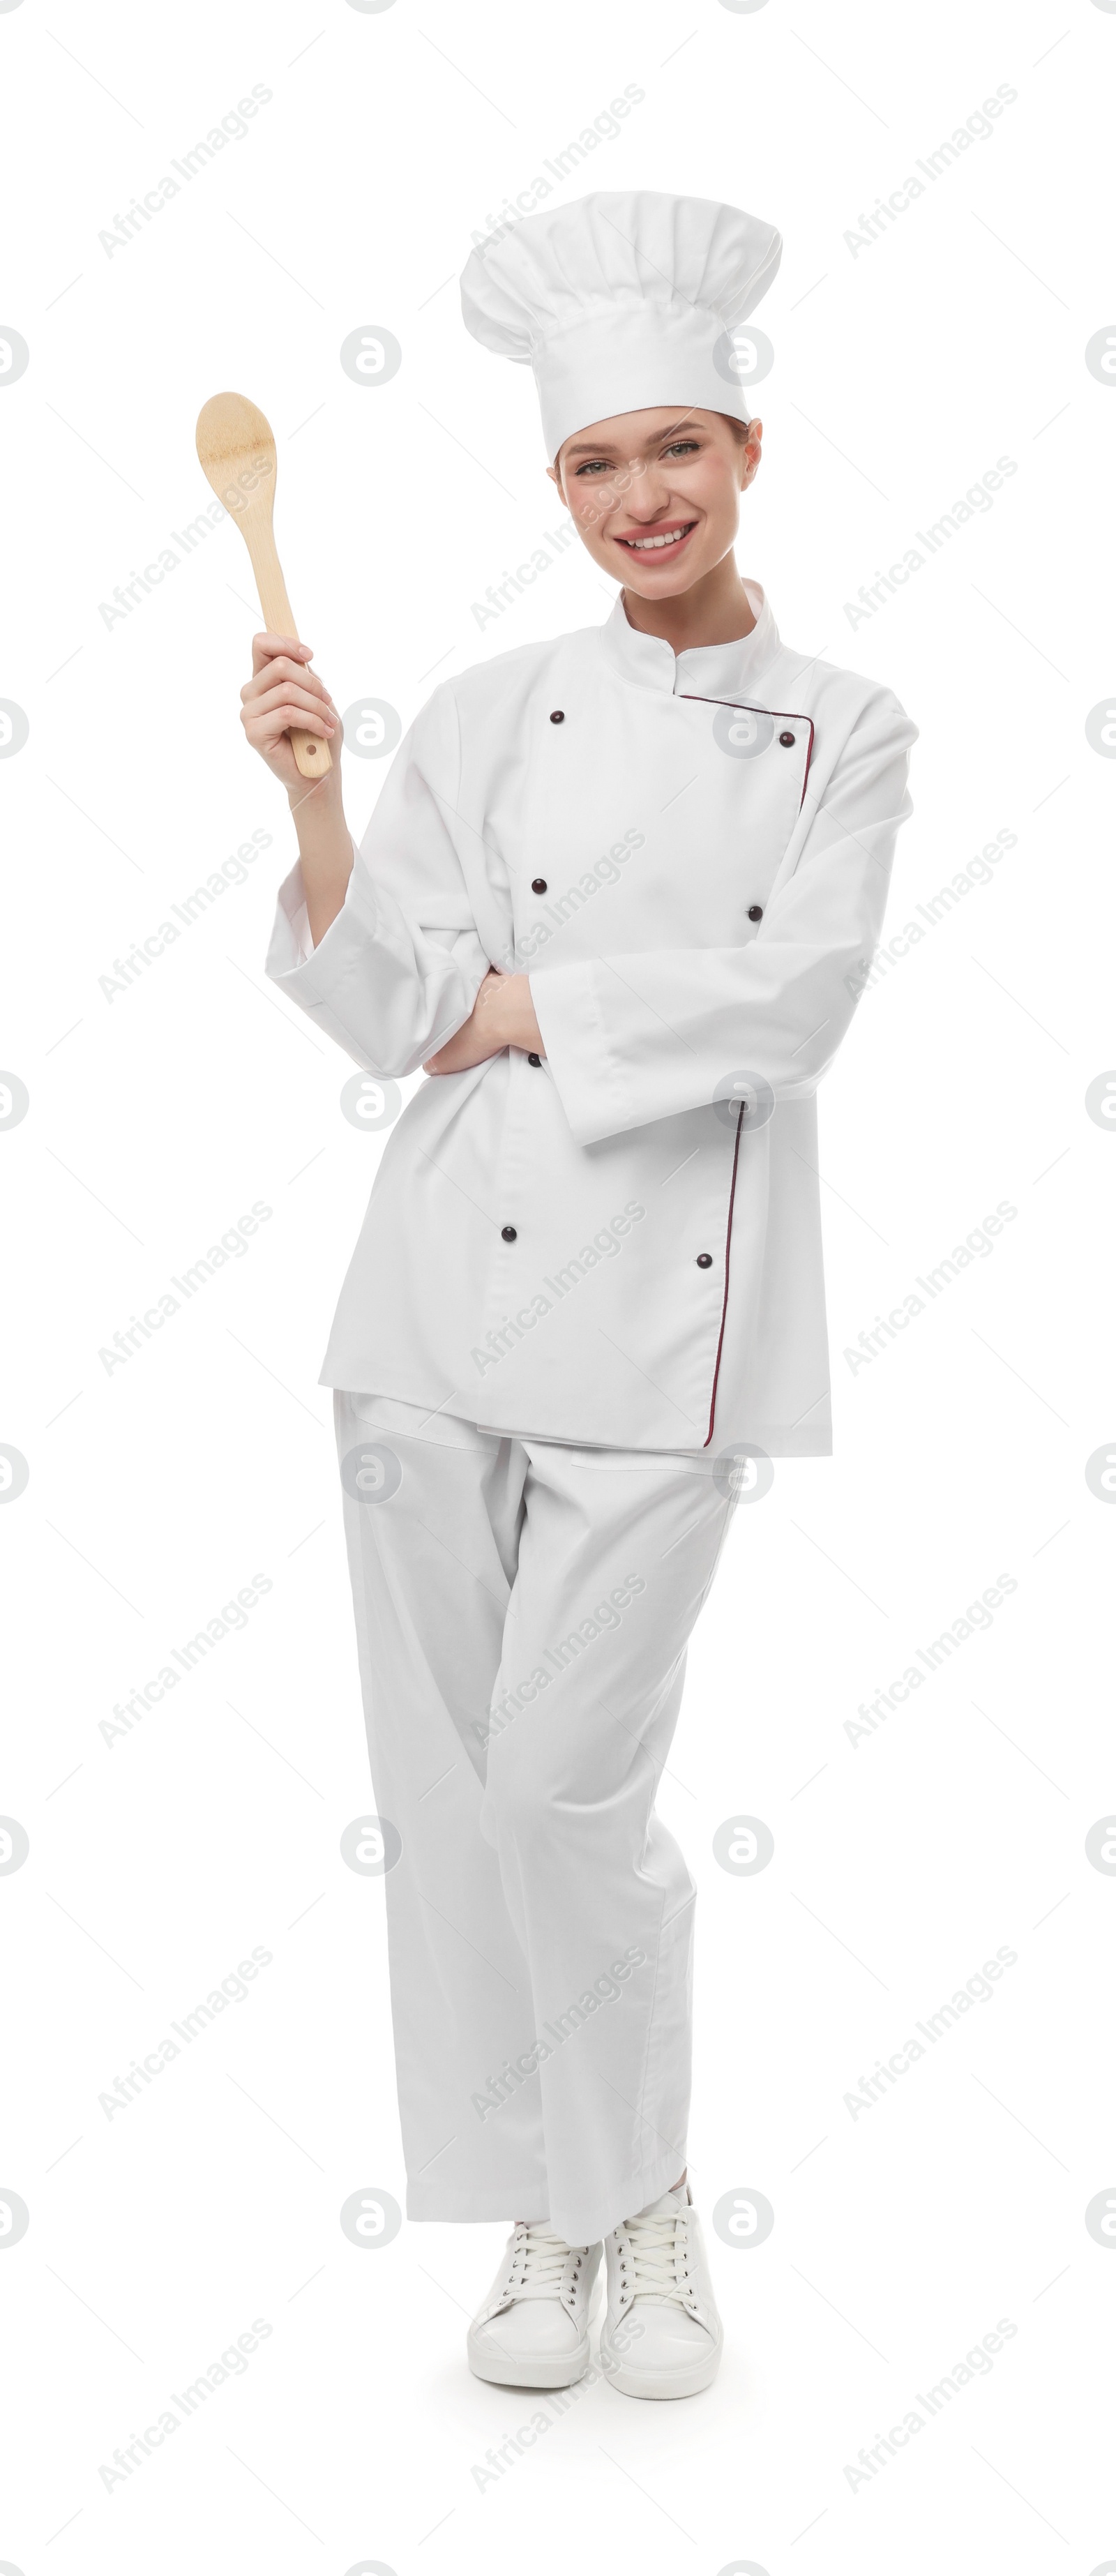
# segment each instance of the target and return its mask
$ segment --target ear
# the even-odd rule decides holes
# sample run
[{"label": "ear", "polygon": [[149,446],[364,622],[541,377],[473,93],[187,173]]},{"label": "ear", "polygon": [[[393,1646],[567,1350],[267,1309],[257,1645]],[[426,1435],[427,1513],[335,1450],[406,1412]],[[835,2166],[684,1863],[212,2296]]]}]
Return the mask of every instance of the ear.
[{"label": "ear", "polygon": [[749,422],[747,442],[742,452],[745,464],[746,479],[750,482],[758,470],[762,454],[763,422],[758,415]]},{"label": "ear", "polygon": [[554,485],[564,506],[567,510],[569,506],[558,471],[555,465],[548,465],[546,469],[547,475]]}]

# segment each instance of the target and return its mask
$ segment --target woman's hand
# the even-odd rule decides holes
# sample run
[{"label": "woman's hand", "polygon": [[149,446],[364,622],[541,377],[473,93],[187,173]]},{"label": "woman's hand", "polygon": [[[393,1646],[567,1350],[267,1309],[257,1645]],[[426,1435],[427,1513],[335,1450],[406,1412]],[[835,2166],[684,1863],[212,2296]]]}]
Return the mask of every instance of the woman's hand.
[{"label": "woman's hand", "polygon": [[455,1073],[469,1068],[511,1047],[542,1056],[545,1052],[532,1001],[529,977],[525,974],[504,975],[490,968],[482,983],[470,1017],[455,1034],[422,1068],[430,1075]]},{"label": "woman's hand", "polygon": [[[340,717],[326,688],[308,668],[313,648],[293,638],[263,632],[252,639],[253,675],[241,691],[241,719],[249,745],[257,751],[291,796],[306,794],[308,784],[298,772],[289,736],[292,726],[323,737],[339,749],[341,734]],[[339,765],[335,759],[331,775],[339,780]],[[327,774],[314,785],[328,784]]]},{"label": "woman's hand", "polygon": [[[241,718],[247,741],[286,788],[298,839],[307,914],[312,941],[316,947],[342,909],[353,864],[353,844],[344,816],[340,755],[343,730],[332,697],[308,667],[313,648],[293,638],[264,632],[253,637],[253,676],[241,691]],[[317,780],[305,780],[297,769],[290,737],[292,725],[333,743],[332,767]]]}]

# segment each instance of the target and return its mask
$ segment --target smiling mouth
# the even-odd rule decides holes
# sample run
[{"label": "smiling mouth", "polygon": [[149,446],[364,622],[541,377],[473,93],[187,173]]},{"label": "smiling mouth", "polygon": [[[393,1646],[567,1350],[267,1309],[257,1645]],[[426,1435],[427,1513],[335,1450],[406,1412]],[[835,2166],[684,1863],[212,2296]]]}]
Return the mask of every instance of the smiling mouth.
[{"label": "smiling mouth", "polygon": [[667,531],[651,531],[641,536],[629,535],[620,536],[615,540],[631,552],[639,552],[643,554],[660,553],[675,550],[690,534],[697,523],[689,522],[680,524]]}]

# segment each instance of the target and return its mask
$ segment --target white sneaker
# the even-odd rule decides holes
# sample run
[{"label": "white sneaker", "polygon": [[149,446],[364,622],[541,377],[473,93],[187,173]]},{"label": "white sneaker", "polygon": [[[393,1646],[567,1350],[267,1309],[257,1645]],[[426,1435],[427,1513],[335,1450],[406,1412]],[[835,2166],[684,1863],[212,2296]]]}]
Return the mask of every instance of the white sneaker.
[{"label": "white sneaker", "polygon": [[563,2387],[579,2379],[589,2365],[589,2305],[601,2255],[601,2245],[571,2247],[544,2224],[517,2223],[490,2293],[471,2324],[467,2340],[469,2367],[479,2378],[507,2385],[544,2388]]},{"label": "white sneaker", "polygon": [[700,2225],[686,2181],[616,2228],[605,2240],[608,2290],[607,2311],[600,2342],[601,2370],[615,2389],[635,2397],[661,2399],[684,2397],[707,2387],[716,2375],[723,2345],[723,2330],[712,2288]]}]

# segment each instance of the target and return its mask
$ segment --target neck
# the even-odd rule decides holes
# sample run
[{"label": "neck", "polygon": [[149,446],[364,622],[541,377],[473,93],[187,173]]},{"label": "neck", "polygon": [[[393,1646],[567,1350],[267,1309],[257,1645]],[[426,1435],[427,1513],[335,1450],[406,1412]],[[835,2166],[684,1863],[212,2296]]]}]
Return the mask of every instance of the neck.
[{"label": "neck", "polygon": [[682,594],[660,600],[649,600],[626,588],[622,594],[626,616],[632,628],[665,640],[677,654],[686,650],[738,641],[750,633],[757,622],[731,552]]}]

